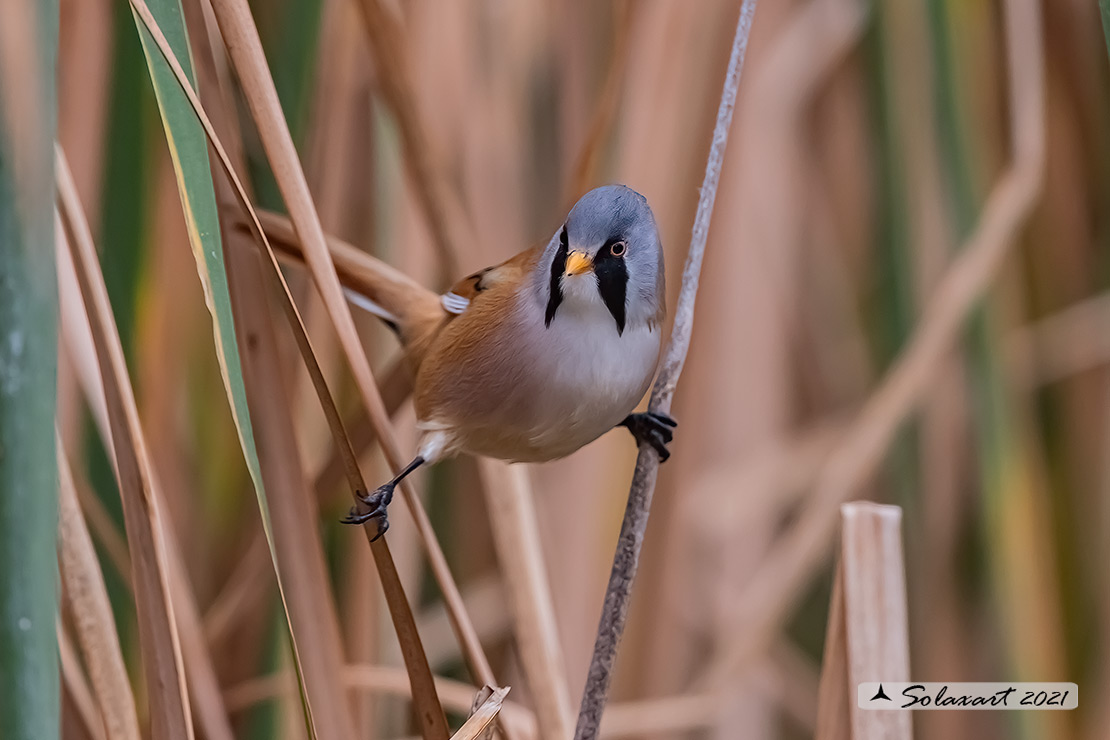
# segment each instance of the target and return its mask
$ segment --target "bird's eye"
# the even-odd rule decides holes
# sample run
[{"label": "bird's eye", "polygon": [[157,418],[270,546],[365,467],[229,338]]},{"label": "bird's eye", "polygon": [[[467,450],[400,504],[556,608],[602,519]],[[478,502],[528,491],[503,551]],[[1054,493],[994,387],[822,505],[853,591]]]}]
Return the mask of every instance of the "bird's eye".
[{"label": "bird's eye", "polygon": [[627,247],[626,242],[622,241],[617,241],[612,244],[610,248],[610,252],[613,256],[620,257],[624,255]]}]

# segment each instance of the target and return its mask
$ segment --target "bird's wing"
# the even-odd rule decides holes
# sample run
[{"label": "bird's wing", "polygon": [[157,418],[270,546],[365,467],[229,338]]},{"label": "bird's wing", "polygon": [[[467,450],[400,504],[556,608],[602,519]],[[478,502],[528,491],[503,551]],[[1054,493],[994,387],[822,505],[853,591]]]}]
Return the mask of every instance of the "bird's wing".
[{"label": "bird's wing", "polygon": [[460,280],[446,293],[440,298],[444,309],[452,314],[458,315],[467,310],[474,301],[479,300],[482,293],[503,284],[517,284],[526,278],[542,253],[543,245],[541,244],[526,250],[499,264],[476,272]]},{"label": "bird's wing", "polygon": [[[384,262],[341,240],[328,236],[327,245],[342,285],[351,301],[381,318],[392,326],[399,336],[415,371],[420,365],[434,338],[447,323],[472,306],[493,302],[504,292],[496,288],[506,285],[517,285],[528,276],[543,253],[543,244],[528,249],[499,264],[472,274],[457,283],[441,297]],[[269,239],[283,257],[303,263],[304,259],[300,243],[289,219],[278,214],[259,211],[259,219]]]}]

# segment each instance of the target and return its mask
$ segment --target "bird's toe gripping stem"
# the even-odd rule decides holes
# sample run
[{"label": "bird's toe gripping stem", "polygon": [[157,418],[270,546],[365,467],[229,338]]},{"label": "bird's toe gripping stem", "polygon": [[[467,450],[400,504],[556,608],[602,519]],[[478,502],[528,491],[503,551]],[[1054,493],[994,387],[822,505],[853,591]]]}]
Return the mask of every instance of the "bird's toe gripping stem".
[{"label": "bird's toe gripping stem", "polygon": [[360,506],[352,507],[347,516],[340,520],[343,524],[361,525],[373,519],[378,519],[378,530],[371,541],[377,540],[389,529],[389,523],[387,513],[387,508],[393,497],[395,483],[391,482],[378,488],[368,495],[359,493],[357,497],[362,504],[369,508],[360,512]]},{"label": "bird's toe gripping stem", "polygon": [[677,422],[668,415],[654,412],[631,413],[619,425],[624,426],[633,434],[638,443],[651,445],[659,454],[661,462],[666,461],[670,455],[667,445],[673,440],[673,429],[677,426]]}]

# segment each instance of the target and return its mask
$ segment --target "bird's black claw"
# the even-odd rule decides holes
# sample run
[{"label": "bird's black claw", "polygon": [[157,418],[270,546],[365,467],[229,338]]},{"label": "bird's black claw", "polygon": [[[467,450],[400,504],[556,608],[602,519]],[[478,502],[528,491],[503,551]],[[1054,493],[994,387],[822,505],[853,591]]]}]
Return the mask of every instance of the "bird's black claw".
[{"label": "bird's black claw", "polygon": [[378,530],[371,541],[377,540],[389,529],[389,523],[387,513],[387,508],[392,499],[395,484],[390,483],[382,486],[369,495],[358,493],[355,497],[369,509],[360,511],[360,506],[352,507],[347,516],[340,520],[341,524],[362,525],[373,519],[378,519]]},{"label": "bird's black claw", "polygon": [[677,426],[677,422],[668,415],[652,412],[630,414],[619,425],[627,427],[639,443],[645,443],[650,445],[658,452],[661,462],[665,462],[670,455],[667,445],[673,440],[673,429]]}]

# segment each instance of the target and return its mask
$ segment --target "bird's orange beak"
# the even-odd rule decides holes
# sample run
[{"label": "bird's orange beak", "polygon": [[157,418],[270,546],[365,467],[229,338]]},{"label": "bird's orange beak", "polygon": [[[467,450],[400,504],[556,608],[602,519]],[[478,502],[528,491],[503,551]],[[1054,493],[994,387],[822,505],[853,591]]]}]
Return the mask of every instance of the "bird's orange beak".
[{"label": "bird's orange beak", "polygon": [[564,274],[568,276],[576,276],[592,270],[594,265],[592,260],[589,255],[578,251],[569,253],[566,261]]}]

